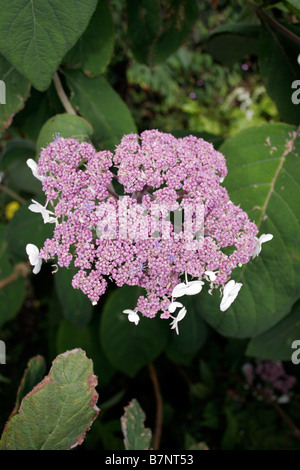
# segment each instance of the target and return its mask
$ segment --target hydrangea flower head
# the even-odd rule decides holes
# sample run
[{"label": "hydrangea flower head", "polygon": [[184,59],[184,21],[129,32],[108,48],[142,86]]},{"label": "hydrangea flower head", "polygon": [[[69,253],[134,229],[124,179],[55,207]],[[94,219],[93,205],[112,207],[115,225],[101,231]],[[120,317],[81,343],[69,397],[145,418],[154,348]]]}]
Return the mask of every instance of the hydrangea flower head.
[{"label": "hydrangea flower head", "polygon": [[[82,290],[94,305],[104,293],[109,280],[120,287],[126,285],[143,287],[146,293],[139,297],[135,311],[153,319],[157,314],[166,319],[182,304],[174,300],[178,297],[199,294],[206,282],[211,290],[218,289],[222,292],[226,283],[230,281],[232,271],[238,266],[246,264],[257,251],[257,227],[243,210],[231,202],[227,190],[221,184],[227,174],[225,157],[209,143],[193,136],[179,138],[153,129],[139,135],[133,134],[125,135],[113,153],[106,151],[96,151],[91,144],[68,138],[58,138],[42,151],[37,166],[30,162],[30,166],[41,181],[46,197],[46,206],[35,205],[31,210],[42,213],[44,221],[55,222],[53,237],[46,240],[38,255],[46,261],[54,258],[58,268],[68,267],[72,264],[78,269],[72,280],[73,288]],[[116,194],[113,185],[114,178],[123,186],[124,194]],[[179,315],[171,325],[177,330],[177,322],[187,313],[182,309]],[[233,247],[232,254],[226,254],[226,247]],[[52,209],[46,209],[49,203]],[[235,289],[235,297],[239,289]]]}]

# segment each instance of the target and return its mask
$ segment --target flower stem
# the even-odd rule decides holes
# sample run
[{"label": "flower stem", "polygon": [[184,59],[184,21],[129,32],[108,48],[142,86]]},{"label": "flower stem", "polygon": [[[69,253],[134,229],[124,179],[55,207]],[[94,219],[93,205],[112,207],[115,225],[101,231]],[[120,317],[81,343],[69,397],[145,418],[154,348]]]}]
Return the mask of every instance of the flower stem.
[{"label": "flower stem", "polygon": [[149,363],[148,366],[151,380],[153,384],[156,401],[156,419],[154,436],[153,441],[153,450],[158,450],[160,445],[161,436],[162,428],[162,407],[163,403],[158,378],[153,363]]},{"label": "flower stem", "polygon": [[19,202],[23,205],[24,204],[26,203],[26,200],[17,194],[17,193],[6,186],[2,184],[0,184],[0,191],[2,191],[9,195],[10,196],[15,200]]},{"label": "flower stem", "polygon": [[76,115],[77,114],[73,107],[72,106],[63,88],[59,77],[57,73],[57,72],[53,75],[53,80],[56,90],[61,102],[63,105],[65,109],[68,114]]}]

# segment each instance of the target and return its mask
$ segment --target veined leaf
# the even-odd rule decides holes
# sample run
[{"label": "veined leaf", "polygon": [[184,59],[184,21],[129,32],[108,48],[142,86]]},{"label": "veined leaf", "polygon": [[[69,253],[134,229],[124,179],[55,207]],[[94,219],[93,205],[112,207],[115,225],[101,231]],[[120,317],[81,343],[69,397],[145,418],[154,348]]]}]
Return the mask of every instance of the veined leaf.
[{"label": "veined leaf", "polygon": [[79,349],[75,349],[62,354],[55,359],[48,375],[39,383],[23,398],[18,413],[11,418],[6,425],[0,443],[0,450],[66,450],[74,447],[82,443],[87,431],[98,414],[99,410],[96,405],[98,398],[98,394],[95,389],[97,378],[93,374],[93,365],[91,360],[86,357],[85,352]]},{"label": "veined leaf", "polygon": [[15,114],[23,108],[25,102],[29,95],[30,89],[30,82],[24,78],[1,54],[0,56],[0,80],[2,80],[4,84],[4,90],[5,103],[0,103],[0,134],[9,127]]},{"label": "veined leaf", "polygon": [[147,450],[149,449],[152,436],[151,430],[149,428],[145,428],[144,423],[146,417],[141,407],[136,399],[133,399],[125,409],[125,412],[121,419],[122,433],[123,431],[125,450]]},{"label": "veined leaf", "polygon": [[0,39],[0,50],[7,60],[40,91],[46,90],[50,84],[53,75],[66,52],[74,45],[86,28],[97,4],[97,0],[91,0],[87,2],[82,2],[78,0],[2,0],[1,5],[0,28],[1,32]]},{"label": "veined leaf", "polygon": [[259,228],[259,234],[270,233],[274,236],[273,240],[265,244],[260,255],[242,268],[236,268],[231,278],[244,284],[238,296],[229,309],[224,312],[220,312],[220,294],[215,292],[213,296],[205,295],[198,296],[203,317],[223,335],[235,337],[253,337],[269,329],[288,314],[293,304],[300,296],[300,243],[299,239],[300,225],[300,207],[294,195],[299,193],[300,167],[299,163],[300,147],[299,137],[297,138],[295,127],[282,124],[271,124],[245,130],[230,139],[220,147],[220,151],[226,156],[229,173],[224,182],[233,202],[240,205],[257,224]]}]

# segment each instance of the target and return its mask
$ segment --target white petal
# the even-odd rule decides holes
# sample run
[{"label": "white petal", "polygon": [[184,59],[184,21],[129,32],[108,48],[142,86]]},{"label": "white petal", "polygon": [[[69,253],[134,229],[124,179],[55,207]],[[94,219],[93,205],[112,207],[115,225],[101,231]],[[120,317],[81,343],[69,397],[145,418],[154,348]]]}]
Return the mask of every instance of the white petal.
[{"label": "white petal", "polygon": [[33,174],[33,176],[41,181],[45,178],[39,174],[38,170],[38,166],[36,162],[32,159],[28,159],[26,162],[29,167],[31,170]]},{"label": "white petal", "polygon": [[170,328],[175,330],[178,336],[179,332],[178,327],[178,322],[182,320],[185,316],[187,312],[186,308],[184,306],[179,312],[176,318],[172,317],[170,317],[174,319],[173,320],[170,324]]},{"label": "white petal", "polygon": [[43,259],[39,258],[33,269],[33,273],[36,274],[40,271],[42,264],[42,260]]},{"label": "white petal", "polygon": [[169,306],[168,305],[168,309],[170,313],[174,313],[175,311],[178,307],[182,307],[183,305],[179,302],[174,301],[176,302],[171,302]]},{"label": "white petal", "polygon": [[135,312],[134,312],[130,314],[129,313],[128,320],[131,322],[135,323],[135,325],[139,325],[138,324],[140,320],[139,315]]},{"label": "white petal", "polygon": [[201,292],[202,288],[202,287],[204,284],[204,282],[202,281],[191,281],[188,286],[188,290],[186,294],[187,295],[195,295]]},{"label": "white petal", "polygon": [[271,234],[263,234],[259,237],[258,241],[259,239],[260,244],[267,242],[273,239],[273,235]]},{"label": "white petal", "polygon": [[33,244],[27,244],[26,247],[26,253],[28,254],[30,263],[32,265],[36,265],[38,262],[40,258],[39,257],[39,249]]},{"label": "white petal", "polygon": [[217,277],[215,272],[211,271],[205,271],[205,273],[209,278],[211,282],[215,281],[216,277]]},{"label": "white petal", "polygon": [[123,313],[128,314],[134,313],[134,311],[130,309],[127,309],[123,311]]},{"label": "white petal", "polygon": [[237,296],[243,284],[241,283],[236,283],[233,279],[226,284],[224,289],[223,296],[220,306],[220,310],[223,311],[227,310],[233,302]]},{"label": "white petal", "polygon": [[137,326],[140,320],[139,315],[134,311],[130,309],[127,309],[123,311],[123,313],[128,314],[128,320],[131,322],[135,323]]},{"label": "white petal", "polygon": [[176,285],[173,290],[172,293],[172,297],[178,298],[184,295],[186,295],[187,290],[188,286],[186,283],[181,283],[177,285]]},{"label": "white petal", "polygon": [[192,281],[187,283],[181,283],[174,287],[172,294],[172,297],[178,298],[184,295],[195,295],[199,293],[202,289],[203,284],[205,283],[202,281]]},{"label": "white petal", "polygon": [[179,312],[177,317],[176,319],[177,323],[182,320],[185,316],[187,312],[186,308],[184,306]]}]

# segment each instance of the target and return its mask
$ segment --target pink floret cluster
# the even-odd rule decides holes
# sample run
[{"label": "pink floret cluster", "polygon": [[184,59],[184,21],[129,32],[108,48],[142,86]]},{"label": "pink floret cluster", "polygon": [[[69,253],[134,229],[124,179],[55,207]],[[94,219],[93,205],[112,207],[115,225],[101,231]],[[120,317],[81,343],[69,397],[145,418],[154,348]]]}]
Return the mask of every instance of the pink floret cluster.
[{"label": "pink floret cluster", "polygon": [[268,398],[276,401],[280,403],[287,403],[290,398],[291,392],[296,383],[296,377],[287,374],[284,369],[282,362],[280,361],[257,359],[255,364],[247,363],[243,365],[243,372],[247,382],[250,385],[255,385],[256,389],[262,392],[262,394]]},{"label": "pink floret cluster", "polygon": [[[257,227],[243,210],[231,202],[227,190],[221,185],[227,174],[225,157],[209,143],[193,136],[179,138],[155,130],[145,131],[140,135],[132,134],[124,136],[114,153],[107,151],[96,151],[91,144],[68,138],[58,138],[41,152],[38,167],[47,201],[51,205],[57,221],[52,238],[46,240],[39,254],[44,260],[55,259],[58,267],[67,268],[72,265],[79,269],[73,278],[72,284],[75,289],[80,289],[95,304],[105,292],[109,280],[118,286],[129,285],[143,287],[146,293],[138,298],[136,310],[148,317],[155,317],[158,312],[163,319],[171,316],[168,310],[173,288],[180,283],[182,277],[207,281],[210,291],[223,288],[235,268],[249,262],[257,244]],[[203,206],[204,225],[202,242],[195,250],[187,249],[182,230],[173,230],[172,219],[161,222],[167,227],[169,237],[155,236],[151,227],[139,227],[148,237],[133,238],[128,235],[135,222],[130,214],[127,219],[127,233],[125,237],[120,215],[113,221],[110,214],[116,214],[121,201],[130,208],[138,211],[148,209],[154,204],[167,206],[170,210],[183,209],[191,204]],[[213,281],[204,274],[208,271],[214,271],[216,275]],[[118,193],[113,186],[118,181]],[[124,194],[121,199],[120,184]]]}]

